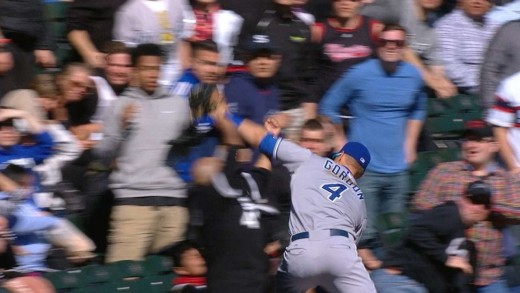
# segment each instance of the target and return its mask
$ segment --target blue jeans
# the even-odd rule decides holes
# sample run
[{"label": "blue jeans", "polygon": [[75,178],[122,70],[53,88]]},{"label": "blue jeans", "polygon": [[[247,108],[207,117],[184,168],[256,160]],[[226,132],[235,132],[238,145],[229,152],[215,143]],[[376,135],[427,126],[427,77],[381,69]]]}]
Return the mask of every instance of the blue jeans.
[{"label": "blue jeans", "polygon": [[505,281],[503,280],[499,280],[497,281],[492,283],[486,286],[479,287],[476,292],[479,293],[508,293],[510,292]]},{"label": "blue jeans", "polygon": [[379,269],[371,272],[371,278],[374,283],[378,293],[428,293],[427,289],[423,285],[408,277],[403,275],[396,275],[387,273],[384,269]]},{"label": "blue jeans", "polygon": [[405,211],[407,193],[409,189],[409,176],[407,171],[403,172],[388,174],[379,173],[367,171],[357,182],[363,193],[367,209],[367,226],[361,239],[360,247],[363,247],[365,243],[373,242],[377,239],[378,233],[377,221],[379,213],[401,213]]}]

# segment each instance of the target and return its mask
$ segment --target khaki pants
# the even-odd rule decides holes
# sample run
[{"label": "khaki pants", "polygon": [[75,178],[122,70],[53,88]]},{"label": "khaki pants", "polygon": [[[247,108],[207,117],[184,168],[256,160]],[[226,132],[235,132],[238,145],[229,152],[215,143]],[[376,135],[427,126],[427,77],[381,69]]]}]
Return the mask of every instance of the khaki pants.
[{"label": "khaki pants", "polygon": [[113,208],[111,216],[111,225],[109,235],[109,245],[107,253],[106,262],[113,262],[121,260],[140,260],[149,252],[156,252],[168,246],[184,239],[187,226],[188,216],[188,212],[187,208],[179,206],[166,206],[160,207],[148,206],[120,205]]}]

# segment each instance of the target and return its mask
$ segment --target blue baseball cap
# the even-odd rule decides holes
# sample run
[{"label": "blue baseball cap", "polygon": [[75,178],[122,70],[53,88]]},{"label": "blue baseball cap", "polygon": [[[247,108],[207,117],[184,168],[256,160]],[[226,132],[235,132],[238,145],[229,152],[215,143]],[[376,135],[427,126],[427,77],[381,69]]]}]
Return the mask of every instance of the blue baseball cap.
[{"label": "blue baseball cap", "polygon": [[367,148],[362,144],[358,142],[355,142],[351,141],[346,144],[343,147],[340,152],[341,153],[342,152],[348,155],[356,160],[361,167],[365,170],[370,162],[371,158],[370,154]]}]

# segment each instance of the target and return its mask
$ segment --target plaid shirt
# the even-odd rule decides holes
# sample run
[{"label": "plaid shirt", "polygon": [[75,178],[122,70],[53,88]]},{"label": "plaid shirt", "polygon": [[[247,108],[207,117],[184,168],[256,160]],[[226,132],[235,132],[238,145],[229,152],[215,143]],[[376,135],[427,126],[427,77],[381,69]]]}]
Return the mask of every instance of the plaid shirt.
[{"label": "plaid shirt", "polygon": [[[431,170],[413,199],[412,209],[416,211],[426,210],[450,200],[454,201],[460,198],[468,183],[478,180],[483,180],[492,186],[493,193],[492,200],[492,210],[501,214],[514,221],[520,220],[520,179],[511,176],[503,169],[493,164],[488,167],[489,173],[484,177],[479,177],[472,175],[472,167],[464,161],[454,161],[456,162],[441,163]],[[467,230],[468,239],[474,242],[477,248],[478,254],[477,276],[475,284],[480,286],[487,285],[499,279],[503,273],[504,259],[502,255],[502,236],[500,231],[494,228],[490,221],[484,221]]]}]

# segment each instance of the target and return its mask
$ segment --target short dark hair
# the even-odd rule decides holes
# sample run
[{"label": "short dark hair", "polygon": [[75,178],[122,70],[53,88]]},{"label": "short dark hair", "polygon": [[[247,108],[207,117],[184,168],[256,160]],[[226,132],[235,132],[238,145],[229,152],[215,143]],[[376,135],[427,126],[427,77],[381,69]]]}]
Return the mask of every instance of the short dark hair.
[{"label": "short dark hair", "polygon": [[301,129],[302,131],[304,130],[319,131],[324,130],[324,128],[321,122],[317,119],[308,119],[303,125]]},{"label": "short dark hair", "polygon": [[194,242],[190,240],[184,240],[174,245],[171,256],[172,258],[174,268],[175,267],[182,267],[182,262],[183,254],[187,251],[191,249],[196,249],[200,251],[199,246]]},{"label": "short dark hair", "polygon": [[395,23],[385,23],[383,28],[381,32],[382,33],[388,31],[395,31],[393,30],[402,31],[406,36],[407,32],[406,28],[399,24]]},{"label": "short dark hair", "polygon": [[129,54],[131,53],[129,49],[123,42],[117,41],[109,41],[104,46],[102,51],[108,55],[106,56],[109,56],[115,54]]},{"label": "short dark hair", "polygon": [[151,43],[147,43],[143,44],[139,44],[132,52],[132,65],[136,67],[138,59],[143,56],[148,56],[161,57],[162,59],[163,54],[161,49],[159,45]]},{"label": "short dark hair", "polygon": [[193,57],[195,55],[197,51],[208,51],[216,53],[219,53],[219,49],[217,43],[212,40],[202,40],[204,41],[199,41],[191,42],[192,49],[192,53]]}]

